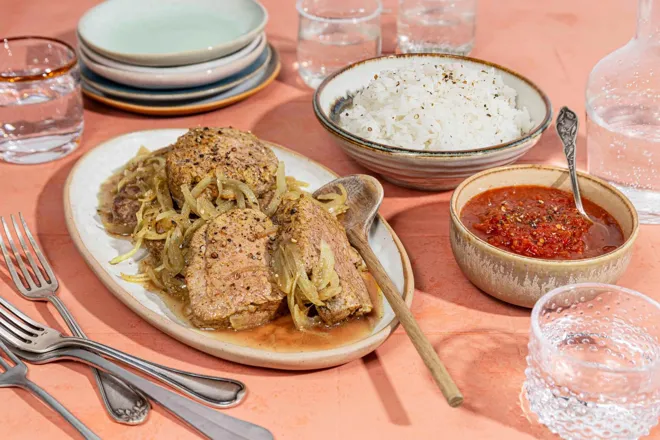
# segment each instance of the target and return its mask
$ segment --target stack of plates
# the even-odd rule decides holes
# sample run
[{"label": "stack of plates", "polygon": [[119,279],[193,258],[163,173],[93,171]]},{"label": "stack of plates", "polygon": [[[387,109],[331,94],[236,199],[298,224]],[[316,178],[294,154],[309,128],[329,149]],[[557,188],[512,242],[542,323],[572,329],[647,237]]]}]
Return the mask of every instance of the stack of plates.
[{"label": "stack of plates", "polygon": [[79,54],[82,77],[83,91],[88,97],[125,110],[152,115],[176,115],[196,113],[223,107],[246,98],[257,92],[274,80],[280,69],[278,53],[268,43],[263,30],[268,19],[266,10],[254,0],[194,0],[183,2],[179,0],[109,0],[86,12],[78,24]]}]

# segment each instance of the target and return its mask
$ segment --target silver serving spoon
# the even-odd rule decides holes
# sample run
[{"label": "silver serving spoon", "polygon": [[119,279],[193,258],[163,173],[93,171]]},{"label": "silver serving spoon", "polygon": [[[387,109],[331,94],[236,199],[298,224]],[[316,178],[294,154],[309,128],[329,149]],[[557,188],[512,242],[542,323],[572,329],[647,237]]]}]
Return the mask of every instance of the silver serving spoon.
[{"label": "silver serving spoon", "polygon": [[575,162],[577,133],[578,127],[578,117],[574,112],[565,106],[561,108],[556,121],[556,129],[564,148],[564,153],[567,160],[569,173],[576,207],[580,214],[593,223],[595,223],[585,211],[583,205],[580,192]]}]

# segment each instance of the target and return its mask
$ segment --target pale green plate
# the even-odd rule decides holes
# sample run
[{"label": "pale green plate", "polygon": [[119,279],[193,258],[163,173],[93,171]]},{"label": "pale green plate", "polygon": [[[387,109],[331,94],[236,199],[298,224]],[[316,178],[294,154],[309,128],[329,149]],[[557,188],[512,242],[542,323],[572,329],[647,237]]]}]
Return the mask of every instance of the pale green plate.
[{"label": "pale green plate", "polygon": [[106,57],[128,64],[147,66],[176,66],[203,62],[224,56],[240,49],[256,38],[266,25],[267,13],[264,7],[253,0],[109,0],[89,10],[79,21],[78,34],[85,44]]}]

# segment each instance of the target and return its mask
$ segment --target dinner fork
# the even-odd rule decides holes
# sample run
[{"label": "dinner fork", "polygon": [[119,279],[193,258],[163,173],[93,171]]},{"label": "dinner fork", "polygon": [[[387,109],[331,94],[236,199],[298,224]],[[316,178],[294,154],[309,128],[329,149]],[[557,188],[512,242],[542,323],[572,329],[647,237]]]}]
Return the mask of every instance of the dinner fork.
[{"label": "dinner fork", "polygon": [[[73,335],[86,338],[81,328],[56,293],[59,285],[50,265],[39,248],[21,213],[18,213],[26,235],[43,267],[43,273],[37,265],[12,214],[11,219],[16,234],[36,281],[31,276],[16,246],[4,217],[0,217],[0,221],[4,229],[15,259],[25,281],[22,282],[6,251],[6,247],[0,232],[0,246],[12,279],[17,289],[22,296],[30,300],[51,302],[65,320]],[[122,381],[97,369],[93,369],[93,374],[106,410],[116,422],[132,425],[143,423],[147,418],[150,407],[149,401],[141,394]]]},{"label": "dinner fork", "polygon": [[[107,346],[80,337],[81,332],[72,338],[64,337],[52,328],[49,333],[57,333],[61,340],[59,346],[65,345],[88,349],[122,362],[171,386],[202,402],[215,407],[226,408],[240,403],[246,392],[244,384],[236,380],[197,374],[170,368],[138,358]],[[59,286],[50,265],[37,244],[20,212],[19,217],[26,235],[49,280],[46,280],[28,248],[13,215],[11,219],[17,236],[33,272],[39,283],[38,287],[31,277],[14,243],[5,219],[0,217],[16,261],[30,288],[28,290],[21,281],[0,233],[0,247],[10,272],[12,279],[21,293],[27,298],[35,300],[49,300],[55,304],[69,324],[79,328],[59,298],[54,293]],[[31,319],[0,297],[0,303],[13,312],[18,319],[36,328],[46,328]],[[33,344],[27,351],[34,351],[35,345]],[[50,349],[46,348],[36,352],[42,353]],[[110,379],[117,381],[116,377]]]},{"label": "dinner fork", "polygon": [[[154,400],[180,419],[212,439],[225,440],[273,440],[272,434],[265,428],[224,414],[174,393],[122,368],[98,355],[85,350],[67,350],[66,358],[83,361],[122,379]],[[73,337],[64,337],[58,332],[29,318],[1,297],[0,300],[0,338],[18,350],[30,351],[36,353],[47,353],[57,348],[68,346],[88,348],[93,347],[104,354],[108,355],[121,352],[90,340]]]},{"label": "dinner fork", "polygon": [[33,382],[27,378],[27,367],[18,357],[14,355],[4,343],[0,340],[0,352],[4,352],[14,364],[12,367],[0,354],[0,388],[7,387],[16,387],[24,389],[31,392],[57,412],[71,424],[85,439],[92,440],[101,439],[96,435],[60,403],[44,390]]}]

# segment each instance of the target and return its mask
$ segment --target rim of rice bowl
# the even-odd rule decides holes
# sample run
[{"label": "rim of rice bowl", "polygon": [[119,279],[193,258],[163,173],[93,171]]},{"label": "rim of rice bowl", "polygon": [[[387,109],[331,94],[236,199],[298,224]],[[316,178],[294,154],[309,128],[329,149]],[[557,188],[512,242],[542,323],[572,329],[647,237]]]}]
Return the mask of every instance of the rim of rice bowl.
[{"label": "rim of rice bowl", "polygon": [[[470,155],[482,155],[505,149],[512,148],[525,142],[529,139],[539,135],[549,126],[552,120],[552,106],[549,98],[534,82],[510,69],[491,62],[465,56],[445,54],[423,53],[415,54],[401,54],[381,56],[360,61],[347,66],[329,75],[314,92],[313,106],[316,117],[323,126],[345,140],[357,146],[370,149],[393,154],[427,157],[452,157]],[[490,67],[507,73],[524,82],[536,92],[542,100],[545,106],[545,114],[542,120],[527,133],[509,141],[502,143],[476,149],[443,151],[437,150],[417,150],[384,144],[366,139],[352,133],[343,128],[321,109],[320,96],[326,86],[337,77],[361,65],[395,58],[450,58],[458,62],[462,61]],[[330,105],[330,114],[335,113],[345,96],[340,96]]]}]

